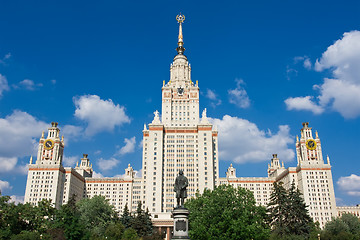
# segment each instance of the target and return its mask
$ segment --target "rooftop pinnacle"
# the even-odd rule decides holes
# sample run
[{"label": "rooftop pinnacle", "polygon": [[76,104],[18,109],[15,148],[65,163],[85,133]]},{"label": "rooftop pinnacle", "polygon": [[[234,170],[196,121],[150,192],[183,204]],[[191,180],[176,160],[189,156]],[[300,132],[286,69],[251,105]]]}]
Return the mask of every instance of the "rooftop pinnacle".
[{"label": "rooftop pinnacle", "polygon": [[185,50],[185,48],[183,46],[183,39],[182,28],[182,24],[184,21],[185,20],[185,16],[180,14],[181,15],[177,15],[176,18],[179,24],[179,28],[178,43],[178,47],[176,49],[178,53],[182,55]]}]

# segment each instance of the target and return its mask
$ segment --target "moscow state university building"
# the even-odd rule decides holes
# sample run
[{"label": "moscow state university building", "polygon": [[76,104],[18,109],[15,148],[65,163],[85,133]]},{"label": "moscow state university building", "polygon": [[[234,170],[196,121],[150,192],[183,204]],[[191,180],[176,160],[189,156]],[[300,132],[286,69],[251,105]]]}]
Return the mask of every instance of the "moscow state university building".
[{"label": "moscow state university building", "polygon": [[273,182],[282,182],[287,189],[293,181],[302,193],[308,208],[310,216],[322,226],[338,214],[336,206],[330,162],[329,158],[323,159],[320,139],[317,132],[313,135],[312,129],[308,123],[304,123],[296,142],[297,167],[285,168],[275,153],[270,161],[266,177],[237,177],[235,168],[230,164],[225,177],[219,178],[218,133],[216,127],[211,124],[207,118],[206,109],[202,110],[200,118],[199,97],[199,84],[191,80],[191,67],[184,53],[182,26],[185,17],[179,15],[177,19],[179,23],[179,30],[177,52],[170,67],[170,80],[162,85],[162,104],[161,115],[155,110],[153,122],[144,125],[143,134],[142,177],[135,177],[134,171],[130,164],[125,170],[124,178],[94,178],[92,165],[86,153],[74,167],[63,167],[64,139],[60,135],[60,130],[57,123],[52,123],[46,136],[42,133],[39,143],[37,157],[30,160],[25,197],[25,201],[34,204],[43,199],[50,199],[57,208],[64,204],[75,194],[77,199],[90,198],[96,195],[104,195],[120,214],[126,205],[135,212],[138,201],[142,201],[144,209],[149,208],[155,226],[164,228],[168,235],[173,224],[171,217],[171,212],[176,204],[174,200],[174,181],[180,169],[189,180],[188,193],[188,198],[194,197],[198,190],[201,194],[206,188],[211,189],[220,184],[229,184],[246,188],[253,192],[257,204],[266,205],[269,201]]}]

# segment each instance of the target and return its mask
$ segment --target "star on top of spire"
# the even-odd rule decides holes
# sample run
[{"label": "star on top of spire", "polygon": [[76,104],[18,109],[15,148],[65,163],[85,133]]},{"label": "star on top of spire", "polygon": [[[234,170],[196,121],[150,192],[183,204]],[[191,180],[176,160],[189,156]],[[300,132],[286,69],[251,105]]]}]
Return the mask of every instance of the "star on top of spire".
[{"label": "star on top of spire", "polygon": [[180,13],[180,14],[176,16],[176,20],[177,20],[179,24],[179,28],[178,43],[178,47],[176,49],[179,55],[180,54],[184,54],[182,53],[186,50],[185,49],[183,46],[183,39],[182,28],[182,24],[184,21],[185,20],[185,16]]}]

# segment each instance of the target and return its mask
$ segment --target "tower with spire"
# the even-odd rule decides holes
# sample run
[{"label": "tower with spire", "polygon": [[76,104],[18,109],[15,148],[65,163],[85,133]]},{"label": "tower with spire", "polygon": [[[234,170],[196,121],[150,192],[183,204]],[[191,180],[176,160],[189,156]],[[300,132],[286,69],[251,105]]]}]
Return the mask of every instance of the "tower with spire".
[{"label": "tower with spire", "polygon": [[179,14],[176,18],[179,25],[179,30],[176,54],[170,66],[170,78],[168,82],[164,81],[162,89],[162,101],[161,118],[156,110],[154,114],[154,120],[148,126],[144,126],[143,135],[143,169],[144,197],[145,205],[153,215],[158,217],[165,216],[169,218],[174,206],[174,196],[173,185],[179,170],[183,170],[185,175],[189,180],[188,193],[190,197],[194,196],[197,191],[201,192],[206,188],[213,189],[217,183],[218,179],[218,148],[217,131],[209,121],[206,115],[206,110],[202,113],[202,118],[199,117],[199,88],[198,83],[194,84],[191,78],[191,67],[185,54],[183,31],[184,15]]}]

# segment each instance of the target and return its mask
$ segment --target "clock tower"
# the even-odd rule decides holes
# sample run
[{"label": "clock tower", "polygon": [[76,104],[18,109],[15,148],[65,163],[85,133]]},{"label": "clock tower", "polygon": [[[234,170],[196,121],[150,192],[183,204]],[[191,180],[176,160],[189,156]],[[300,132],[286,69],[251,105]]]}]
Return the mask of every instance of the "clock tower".
[{"label": "clock tower", "polygon": [[336,206],[332,175],[330,161],[328,156],[326,162],[324,161],[322,151],[320,138],[316,130],[314,139],[312,130],[308,122],[304,122],[301,131],[301,137],[296,137],[296,149],[298,165],[291,175],[293,175],[293,179],[297,179],[297,186],[302,193],[306,204],[308,206],[309,213],[315,222],[318,221],[322,228],[326,222],[331,220],[331,218],[337,216]]},{"label": "clock tower", "polygon": [[52,121],[52,125],[48,130],[47,138],[45,140],[44,136],[44,132],[42,135],[39,141],[38,151],[36,164],[45,165],[61,166],[62,165],[64,146],[64,140],[63,136],[60,140],[59,132],[60,134],[60,130],[58,127],[58,123]]},{"label": "clock tower", "polygon": [[24,202],[28,202],[34,204],[36,204],[43,199],[49,199],[55,207],[59,208],[61,206],[63,199],[63,195],[64,183],[66,178],[65,175],[66,171],[62,165],[64,146],[64,138],[60,138],[60,130],[58,127],[58,123],[52,122],[46,138],[44,138],[44,131],[39,141],[37,158],[34,164],[32,157],[30,159],[29,169],[25,194]]}]

